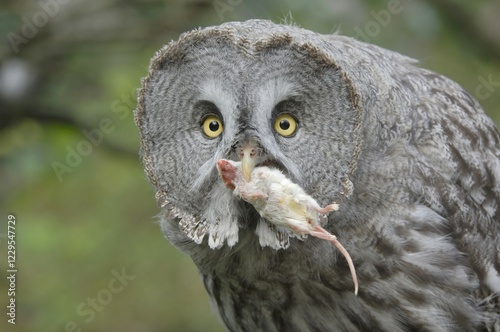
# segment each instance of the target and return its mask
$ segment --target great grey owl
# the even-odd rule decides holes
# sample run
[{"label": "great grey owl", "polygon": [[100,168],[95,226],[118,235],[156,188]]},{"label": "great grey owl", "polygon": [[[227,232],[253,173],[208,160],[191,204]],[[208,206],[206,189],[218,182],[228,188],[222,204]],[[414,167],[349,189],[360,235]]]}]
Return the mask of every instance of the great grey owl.
[{"label": "great grey owl", "polygon": [[[140,131],[142,160],[162,210],[160,227],[170,242],[191,257],[199,270],[211,301],[229,331],[500,331],[500,134],[476,100],[457,84],[443,76],[418,67],[411,58],[340,35],[322,35],[294,26],[280,25],[260,19],[243,22],[234,22],[188,32],[159,50],[151,61],[149,75],[142,81],[135,121]],[[217,175],[216,162],[223,158],[237,161],[250,146],[254,166],[276,167],[322,206],[335,202],[340,209],[329,214],[326,229],[337,236],[352,257],[359,279],[359,294],[355,296],[349,266],[336,248],[324,240],[299,237],[269,223],[250,205],[232,194]]]}]

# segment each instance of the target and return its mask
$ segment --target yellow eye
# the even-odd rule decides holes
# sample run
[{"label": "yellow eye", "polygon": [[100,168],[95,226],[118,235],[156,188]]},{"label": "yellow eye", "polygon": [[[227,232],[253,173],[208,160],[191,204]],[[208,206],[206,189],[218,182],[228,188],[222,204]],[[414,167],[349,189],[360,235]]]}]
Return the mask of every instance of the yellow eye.
[{"label": "yellow eye", "polygon": [[203,122],[202,127],[205,134],[206,135],[210,138],[215,138],[219,136],[222,132],[223,130],[223,126],[221,121],[218,117],[214,115],[209,115]]},{"label": "yellow eye", "polygon": [[275,121],[274,128],[278,134],[283,135],[281,136],[287,137],[291,136],[296,132],[297,128],[297,123],[296,121],[291,115],[287,114],[280,114],[276,119]]}]

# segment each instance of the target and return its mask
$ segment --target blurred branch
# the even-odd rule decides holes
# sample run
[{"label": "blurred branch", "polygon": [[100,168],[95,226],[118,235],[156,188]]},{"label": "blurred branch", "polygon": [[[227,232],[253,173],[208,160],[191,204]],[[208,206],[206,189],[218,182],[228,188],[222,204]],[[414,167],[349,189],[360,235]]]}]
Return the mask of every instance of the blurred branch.
[{"label": "blurred branch", "polygon": [[448,20],[460,36],[465,36],[469,39],[471,43],[478,46],[479,50],[483,51],[484,55],[488,56],[496,61],[500,56],[500,46],[497,42],[483,33],[481,28],[475,21],[472,15],[455,1],[451,0],[424,0],[437,9],[443,18]]},{"label": "blurred branch", "polygon": [[[74,118],[64,115],[66,113],[56,110],[42,109],[38,108],[36,112],[32,110],[33,108],[28,106],[20,108],[19,106],[10,105],[0,101],[0,107],[2,111],[0,114],[0,131],[10,126],[13,126],[27,119],[31,119],[43,124],[61,124],[69,127],[79,132],[86,129],[96,128],[100,127],[98,125],[90,126],[79,121]],[[138,151],[129,150],[103,139],[100,144],[111,152],[120,155],[133,158],[139,160]]]}]

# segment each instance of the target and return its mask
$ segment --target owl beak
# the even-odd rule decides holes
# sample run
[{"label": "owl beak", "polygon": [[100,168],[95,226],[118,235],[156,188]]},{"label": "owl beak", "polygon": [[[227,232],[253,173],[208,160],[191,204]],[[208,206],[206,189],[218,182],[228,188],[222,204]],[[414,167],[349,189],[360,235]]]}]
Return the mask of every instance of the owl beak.
[{"label": "owl beak", "polygon": [[242,148],[240,149],[239,153],[240,159],[242,163],[242,171],[244,178],[247,182],[249,182],[251,178],[251,174],[256,164],[256,154],[254,144],[249,143]]}]

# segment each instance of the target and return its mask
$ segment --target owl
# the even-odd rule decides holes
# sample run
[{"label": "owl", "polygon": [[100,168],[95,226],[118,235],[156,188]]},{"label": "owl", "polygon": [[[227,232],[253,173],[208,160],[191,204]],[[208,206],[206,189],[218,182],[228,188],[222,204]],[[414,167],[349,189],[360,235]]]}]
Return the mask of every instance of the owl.
[{"label": "owl", "polygon": [[[323,35],[291,25],[282,25],[263,20],[248,20],[190,31],[158,51],[151,60],[149,73],[143,80],[134,117],[140,133],[142,161],[161,211],[161,230],[172,244],[191,257],[199,271],[212,304],[228,331],[500,331],[500,134],[476,100],[452,80],[418,66],[412,58],[340,35]],[[266,220],[251,204],[238,198],[219,177],[216,164],[220,160],[245,161],[244,175],[264,166],[281,172],[321,206],[338,203],[338,209],[329,213],[323,228],[335,235],[352,257],[359,284],[359,293],[353,294],[350,268],[341,253],[326,240],[297,235]]]}]

